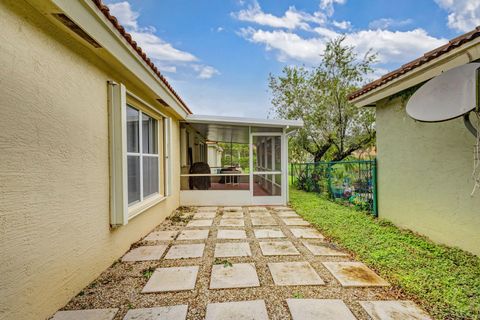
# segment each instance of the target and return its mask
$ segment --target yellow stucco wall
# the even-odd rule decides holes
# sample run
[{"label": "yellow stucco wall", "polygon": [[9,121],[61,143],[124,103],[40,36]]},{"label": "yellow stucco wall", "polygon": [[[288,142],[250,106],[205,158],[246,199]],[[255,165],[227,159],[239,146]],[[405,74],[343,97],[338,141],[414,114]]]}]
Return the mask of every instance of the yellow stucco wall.
[{"label": "yellow stucco wall", "polygon": [[473,186],[472,178],[474,137],[465,128],[461,119],[440,123],[420,123],[409,118],[401,100],[397,98],[391,101],[382,101],[377,106],[378,183],[378,201],[380,217],[390,220],[397,225],[420,233],[439,243],[459,247],[480,256],[480,189],[472,198],[470,194]]},{"label": "yellow stucco wall", "polygon": [[0,1],[0,227],[0,319],[45,319],[61,307],[126,251],[130,245],[149,232],[179,205],[179,175],[178,120],[173,123],[173,196],[131,220],[126,226],[113,230],[109,229],[109,162],[108,151],[107,80],[114,80],[125,83],[128,88],[147,101],[151,101],[129,81],[120,77],[86,47],[43,17],[23,0]]}]

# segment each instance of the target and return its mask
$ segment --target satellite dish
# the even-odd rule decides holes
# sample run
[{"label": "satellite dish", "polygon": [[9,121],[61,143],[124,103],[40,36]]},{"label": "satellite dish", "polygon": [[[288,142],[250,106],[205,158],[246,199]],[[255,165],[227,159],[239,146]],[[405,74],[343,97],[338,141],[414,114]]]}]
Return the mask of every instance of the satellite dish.
[{"label": "satellite dish", "polygon": [[426,122],[438,122],[450,120],[462,116],[468,117],[468,113],[473,110],[478,106],[478,71],[480,68],[480,63],[469,63],[449,70],[430,80],[418,89],[409,100],[407,104],[406,111],[409,116],[416,120]]}]

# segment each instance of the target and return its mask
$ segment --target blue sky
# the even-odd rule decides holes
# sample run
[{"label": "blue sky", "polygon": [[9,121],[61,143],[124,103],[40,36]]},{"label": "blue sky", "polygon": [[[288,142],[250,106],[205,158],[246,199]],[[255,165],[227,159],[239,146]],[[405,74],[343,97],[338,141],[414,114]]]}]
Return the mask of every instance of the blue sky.
[{"label": "blue sky", "polygon": [[268,74],[279,74],[285,65],[303,65],[310,67],[318,64],[325,44],[328,40],[345,34],[347,43],[354,46],[360,55],[371,49],[378,53],[379,62],[375,66],[374,78],[388,72],[480,24],[480,0],[404,0],[400,1],[382,0],[163,0],[134,0],[122,1],[110,0],[106,2],[115,15],[152,59],[182,97],[196,114],[207,114],[258,117],[267,117],[270,109],[270,94],[268,90]]}]

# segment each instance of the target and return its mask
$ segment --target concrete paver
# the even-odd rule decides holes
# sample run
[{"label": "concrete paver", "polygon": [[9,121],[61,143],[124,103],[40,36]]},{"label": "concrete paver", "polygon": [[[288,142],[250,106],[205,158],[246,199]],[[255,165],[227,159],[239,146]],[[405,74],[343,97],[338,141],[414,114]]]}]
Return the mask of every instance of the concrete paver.
[{"label": "concrete paver", "polygon": [[389,283],[383,279],[361,262],[324,262],[323,264],[341,284],[344,287],[354,287],[377,286],[389,286]]},{"label": "concrete paver", "polygon": [[217,238],[220,239],[246,239],[246,234],[245,230],[235,230],[223,229],[219,229],[217,233]]},{"label": "concrete paver", "polygon": [[99,309],[77,310],[59,311],[55,314],[51,320],[112,320],[115,316],[119,309]]},{"label": "concrete paver", "polygon": [[255,265],[252,263],[240,263],[238,264],[229,264],[225,265],[223,264],[213,265],[212,270],[210,285],[210,289],[240,288],[255,287],[260,286],[259,280],[256,271]]},{"label": "concrete paver", "polygon": [[209,234],[209,230],[206,230],[202,229],[200,230],[183,230],[178,236],[176,240],[200,240],[207,239]]},{"label": "concrete paver", "polygon": [[414,302],[410,301],[359,301],[360,304],[370,316],[374,320],[396,320],[401,319],[424,320],[431,320],[432,318],[424,311],[417,306]]},{"label": "concrete paver", "polygon": [[158,307],[149,308],[133,309],[129,310],[123,319],[124,320],[185,320],[187,315],[188,305],[174,305],[176,306]]},{"label": "concrete paver", "polygon": [[300,253],[290,241],[263,241],[259,243],[262,253],[265,256],[272,256],[279,255],[277,256],[292,255],[300,255]]},{"label": "concrete paver", "polygon": [[324,285],[324,282],[313,268],[308,262],[279,262],[275,263],[268,263],[268,267],[270,270],[273,280],[275,284],[280,286],[301,285]]},{"label": "concrete paver", "polygon": [[229,243],[217,243],[215,247],[214,258],[228,257],[246,257],[252,255],[249,244],[248,242],[233,242]]},{"label": "concrete paver", "polygon": [[200,243],[202,244],[177,244],[172,246],[167,253],[165,257],[165,259],[179,259],[198,258],[202,257],[205,247],[205,243]]},{"label": "concrete paver", "polygon": [[142,293],[164,292],[175,291],[181,291],[190,290],[194,289],[196,281],[199,268],[198,266],[191,266],[187,267],[177,267],[161,268],[157,268],[144,287]]},{"label": "concrete paver", "polygon": [[216,303],[211,303],[207,305],[206,320],[268,320],[268,315],[265,303],[263,300],[257,300],[253,301],[230,302]]},{"label": "concrete paver", "polygon": [[293,320],[343,320],[356,320],[356,318],[350,310],[342,300],[334,299],[287,299],[287,303]]},{"label": "concrete paver", "polygon": [[122,261],[129,261],[131,262],[138,261],[159,260],[165,251],[168,245],[157,245],[155,246],[143,246],[135,248],[131,250],[122,257]]}]

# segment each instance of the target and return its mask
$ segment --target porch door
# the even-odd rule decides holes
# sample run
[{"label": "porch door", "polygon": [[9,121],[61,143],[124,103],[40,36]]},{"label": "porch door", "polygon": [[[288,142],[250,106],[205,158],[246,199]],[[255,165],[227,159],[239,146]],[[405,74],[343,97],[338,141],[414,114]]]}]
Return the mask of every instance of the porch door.
[{"label": "porch door", "polygon": [[286,184],[286,157],[284,153],[285,148],[284,133],[265,133],[251,133],[250,138],[250,185],[252,200],[252,204],[267,205],[282,205],[286,203],[286,192],[285,188]]}]

